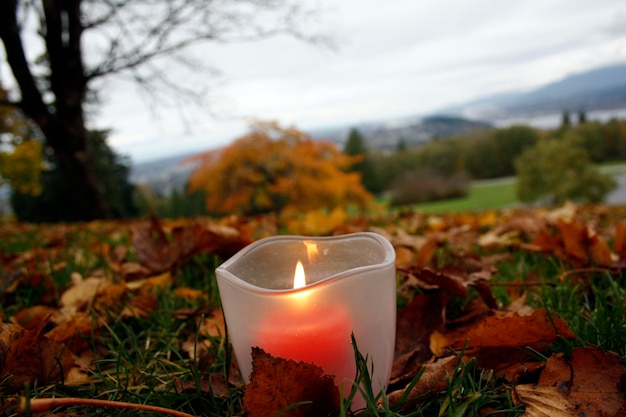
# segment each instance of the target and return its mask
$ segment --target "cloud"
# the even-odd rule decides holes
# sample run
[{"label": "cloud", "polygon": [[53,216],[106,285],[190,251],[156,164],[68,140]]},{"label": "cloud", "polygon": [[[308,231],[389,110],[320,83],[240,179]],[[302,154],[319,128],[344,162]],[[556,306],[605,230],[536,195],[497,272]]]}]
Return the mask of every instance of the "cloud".
[{"label": "cloud", "polygon": [[186,109],[187,124],[181,122],[177,109],[169,109],[154,121],[135,94],[113,89],[100,123],[115,128],[111,143],[138,158],[147,154],[171,153],[183,147],[200,149],[223,145],[245,130],[247,118],[253,117],[276,120],[301,127],[321,127],[416,114],[424,114],[450,104],[509,90],[530,89],[580,71],[616,62],[626,62],[626,40],[623,35],[626,17],[626,3],[621,0],[580,1],[574,0],[532,0],[513,2],[490,0],[425,2],[409,0],[318,0],[322,7],[322,24],[336,37],[338,46],[335,50],[305,43],[284,36],[256,43],[204,46],[197,50],[198,58],[221,70],[222,75],[211,86],[209,102],[218,118],[205,108]]}]

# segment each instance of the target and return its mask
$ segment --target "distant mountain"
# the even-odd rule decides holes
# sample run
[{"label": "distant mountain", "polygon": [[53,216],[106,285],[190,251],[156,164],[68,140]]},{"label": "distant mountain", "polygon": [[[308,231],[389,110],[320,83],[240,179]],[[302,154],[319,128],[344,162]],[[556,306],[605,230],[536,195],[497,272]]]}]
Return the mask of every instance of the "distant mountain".
[{"label": "distant mountain", "polygon": [[606,110],[621,108],[626,108],[626,64],[619,64],[600,68],[568,76],[558,81],[528,92],[511,92],[483,98],[458,105],[446,108],[450,113],[493,122],[499,119],[524,116],[530,116],[567,111],[572,112]]},{"label": "distant mountain", "polygon": [[197,164],[191,164],[183,163],[183,161],[191,156],[195,155],[195,152],[190,154],[183,154],[154,161],[133,164],[129,178],[132,183],[137,184],[147,184],[157,193],[163,195],[168,195],[175,189],[183,189],[187,183],[190,173]]}]

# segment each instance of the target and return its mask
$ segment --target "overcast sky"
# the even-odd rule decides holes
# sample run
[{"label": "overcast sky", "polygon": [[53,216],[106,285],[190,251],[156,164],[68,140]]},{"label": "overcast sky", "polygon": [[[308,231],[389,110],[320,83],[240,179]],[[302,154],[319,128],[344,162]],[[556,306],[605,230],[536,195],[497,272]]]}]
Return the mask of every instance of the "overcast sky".
[{"label": "overcast sky", "polygon": [[321,0],[322,12],[319,22],[336,40],[337,48],[330,49],[282,37],[251,44],[206,47],[202,59],[222,73],[219,77],[213,76],[209,99],[211,110],[199,107],[182,111],[169,107],[157,108],[156,116],[132,87],[117,81],[107,82],[104,97],[106,104],[96,119],[96,126],[113,128],[109,143],[118,152],[129,156],[136,162],[221,146],[245,133],[248,119],[276,120],[283,124],[308,129],[417,115],[425,115],[448,105],[499,92],[528,90],[578,72],[614,63],[626,63],[626,0],[437,0]]}]

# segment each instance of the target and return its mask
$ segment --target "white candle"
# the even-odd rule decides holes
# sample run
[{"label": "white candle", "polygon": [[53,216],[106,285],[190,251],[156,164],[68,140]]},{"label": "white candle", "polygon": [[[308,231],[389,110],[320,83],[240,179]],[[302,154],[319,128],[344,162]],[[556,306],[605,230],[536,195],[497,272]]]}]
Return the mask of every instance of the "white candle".
[{"label": "white candle", "polygon": [[[326,375],[333,375],[344,396],[349,395],[356,372],[354,353],[350,341],[353,333],[359,349],[374,365],[373,383],[375,392],[385,387],[389,379],[394,351],[396,309],[395,252],[390,243],[380,235],[372,233],[357,233],[348,235],[328,237],[276,236],[254,242],[220,266],[216,271],[225,317],[235,354],[245,381],[249,382],[251,371],[251,348],[257,346],[274,356],[314,363],[322,367]],[[294,270],[301,260],[306,278],[305,285],[294,288]]]}]

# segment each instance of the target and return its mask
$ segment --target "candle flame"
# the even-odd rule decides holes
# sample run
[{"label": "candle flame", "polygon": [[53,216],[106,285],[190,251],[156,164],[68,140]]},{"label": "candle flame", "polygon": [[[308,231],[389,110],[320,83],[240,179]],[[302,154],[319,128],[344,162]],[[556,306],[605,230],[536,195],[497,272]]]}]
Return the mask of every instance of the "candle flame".
[{"label": "candle flame", "polygon": [[305,286],[306,286],[306,282],[304,269],[301,261],[298,261],[296,267],[294,277],[294,289],[301,288]]}]

